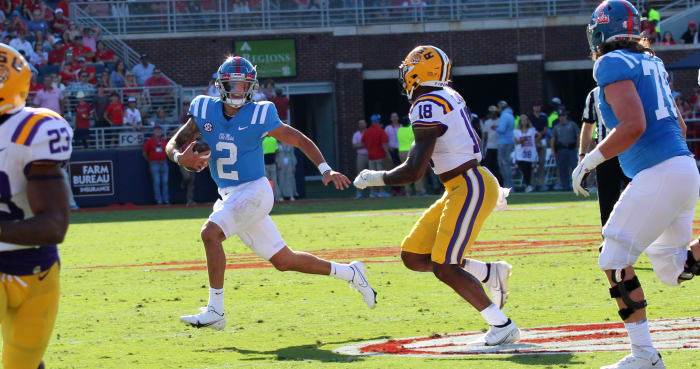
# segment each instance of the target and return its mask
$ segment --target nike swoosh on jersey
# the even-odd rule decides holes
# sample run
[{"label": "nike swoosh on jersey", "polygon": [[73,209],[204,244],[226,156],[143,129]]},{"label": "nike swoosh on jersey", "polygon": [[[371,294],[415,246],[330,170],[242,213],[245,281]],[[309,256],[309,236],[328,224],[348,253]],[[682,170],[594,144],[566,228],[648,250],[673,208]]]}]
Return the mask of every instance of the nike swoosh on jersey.
[{"label": "nike swoosh on jersey", "polygon": [[244,130],[248,128],[248,126],[244,127],[238,127],[239,132],[240,131]]},{"label": "nike swoosh on jersey", "polygon": [[50,272],[50,270],[46,272],[43,276],[39,275],[38,278],[39,281],[41,281],[46,278],[46,277]]}]

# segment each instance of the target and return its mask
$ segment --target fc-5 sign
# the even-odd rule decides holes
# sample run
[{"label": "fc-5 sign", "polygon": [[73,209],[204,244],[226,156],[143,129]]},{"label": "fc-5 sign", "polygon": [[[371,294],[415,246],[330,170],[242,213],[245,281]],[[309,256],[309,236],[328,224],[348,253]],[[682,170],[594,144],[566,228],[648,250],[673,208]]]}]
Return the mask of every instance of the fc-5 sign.
[{"label": "fc-5 sign", "polygon": [[257,66],[258,78],[283,77],[296,77],[296,67],[295,44],[294,39],[282,39],[279,40],[236,41],[234,47],[235,51],[235,55],[240,56],[250,61],[253,65]]},{"label": "fc-5 sign", "polygon": [[70,162],[69,168],[70,182],[72,192],[75,197],[88,196],[112,196],[114,193],[113,161],[109,160],[104,161],[96,161]]}]

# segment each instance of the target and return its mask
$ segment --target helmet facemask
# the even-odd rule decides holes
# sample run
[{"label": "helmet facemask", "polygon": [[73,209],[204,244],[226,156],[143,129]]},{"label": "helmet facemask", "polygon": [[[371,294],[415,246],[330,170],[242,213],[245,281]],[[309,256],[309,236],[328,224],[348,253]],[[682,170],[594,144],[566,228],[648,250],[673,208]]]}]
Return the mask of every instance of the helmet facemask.
[{"label": "helmet facemask", "polygon": [[219,92],[223,102],[232,107],[238,108],[252,101],[253,95],[258,90],[258,81],[254,78],[249,78],[243,75],[242,76],[223,74],[225,75],[219,75],[215,82],[215,86]]}]

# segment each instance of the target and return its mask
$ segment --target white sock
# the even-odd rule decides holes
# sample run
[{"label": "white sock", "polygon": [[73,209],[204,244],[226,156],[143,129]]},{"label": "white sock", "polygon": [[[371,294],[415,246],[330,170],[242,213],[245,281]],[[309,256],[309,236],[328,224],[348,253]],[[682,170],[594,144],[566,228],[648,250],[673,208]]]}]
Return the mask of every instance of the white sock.
[{"label": "white sock", "polygon": [[504,314],[501,309],[496,306],[493,302],[492,304],[485,309],[480,312],[480,313],[488,323],[489,325],[496,326],[504,325],[508,322],[508,318]]},{"label": "white sock", "polygon": [[339,264],[334,262],[330,262],[331,266],[330,276],[347,281],[351,281],[353,278],[355,273],[353,269],[347,264]]},{"label": "white sock", "polygon": [[489,274],[487,263],[478,260],[472,259],[465,259],[466,263],[463,269],[483,283],[487,281],[487,278]]},{"label": "white sock", "polygon": [[219,289],[215,289],[210,287],[209,292],[209,296],[208,305],[214,308],[217,313],[224,313],[224,288]]},{"label": "white sock", "polygon": [[650,358],[657,352],[653,345],[648,325],[648,321],[645,319],[638,322],[626,323],[624,324],[629,336],[632,346],[632,353],[635,357],[646,358]]}]

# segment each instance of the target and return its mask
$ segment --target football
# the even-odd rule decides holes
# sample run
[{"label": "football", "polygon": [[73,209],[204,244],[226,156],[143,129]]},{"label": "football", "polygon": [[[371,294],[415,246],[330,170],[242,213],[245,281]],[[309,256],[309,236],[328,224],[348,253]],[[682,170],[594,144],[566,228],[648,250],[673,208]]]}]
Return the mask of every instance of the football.
[{"label": "football", "polygon": [[[192,150],[196,153],[201,153],[205,152],[210,151],[209,145],[203,140],[200,135],[195,141],[195,145]],[[203,157],[208,158],[212,155],[210,153]]]}]

